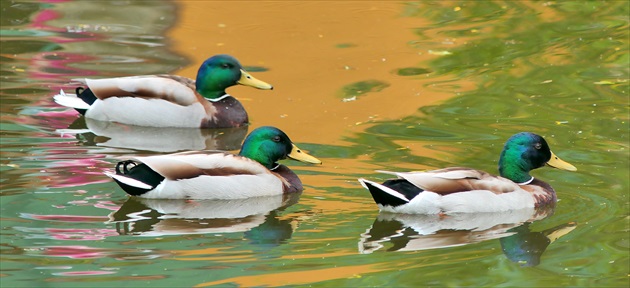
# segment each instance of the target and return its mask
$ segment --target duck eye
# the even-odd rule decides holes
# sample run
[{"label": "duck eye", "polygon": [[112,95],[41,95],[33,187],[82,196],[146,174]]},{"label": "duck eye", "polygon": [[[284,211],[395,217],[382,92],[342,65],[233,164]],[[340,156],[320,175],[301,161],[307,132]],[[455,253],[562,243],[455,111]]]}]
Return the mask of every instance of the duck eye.
[{"label": "duck eye", "polygon": [[228,63],[225,63],[221,64],[222,69],[223,68],[227,68],[226,69],[230,68],[230,64]]},{"label": "duck eye", "polygon": [[281,141],[281,137],[279,136],[275,136],[271,139],[275,142],[280,142]]},{"label": "duck eye", "polygon": [[535,146],[534,144],[535,149],[540,150],[542,146],[542,144],[540,143],[535,143]]}]

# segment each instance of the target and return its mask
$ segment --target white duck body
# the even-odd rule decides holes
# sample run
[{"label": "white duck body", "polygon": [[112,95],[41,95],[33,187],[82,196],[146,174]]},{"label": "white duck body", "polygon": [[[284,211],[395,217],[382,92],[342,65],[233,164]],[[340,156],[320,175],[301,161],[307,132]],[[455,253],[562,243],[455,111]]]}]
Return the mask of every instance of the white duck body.
[{"label": "white duck body", "polygon": [[[216,99],[209,100],[198,94],[195,89],[195,81],[185,77],[169,75],[152,75],[148,76],[136,76],[101,79],[73,79],[89,88],[97,99],[91,105],[86,103],[75,95],[62,92],[54,96],[54,100],[61,105],[78,109],[86,109],[85,117],[101,121],[116,122],[139,126],[160,127],[236,127],[248,122],[248,117],[240,102],[228,94]],[[221,114],[230,114],[229,124],[223,118]]]},{"label": "white duck body", "polygon": [[[152,199],[241,199],[253,197],[277,195],[284,193],[291,185],[283,176],[268,169],[256,161],[241,156],[223,153],[189,152],[175,154],[134,158],[133,160],[145,164],[164,178],[158,185],[152,186],[124,175],[105,173],[110,177],[120,183],[143,189],[151,189],[145,193],[135,196]],[[279,168],[285,167],[279,164]]]},{"label": "white duck body", "polygon": [[[196,97],[194,90],[180,82],[168,78],[154,77],[137,77],[131,77],[104,79],[83,79],[85,84],[97,95],[102,91],[118,89],[115,93],[120,97],[105,97],[97,99],[86,112],[86,117],[102,121],[114,121],[123,123],[138,122],[134,125],[145,126],[153,126],[152,123],[158,123],[162,121],[176,127],[189,127],[193,125],[199,125],[204,114],[203,107]],[[123,97],[127,94],[138,95],[160,95],[159,98]],[[166,114],[160,111],[173,111]],[[140,112],[143,117],[136,117]],[[146,90],[149,87],[155,91]]]}]

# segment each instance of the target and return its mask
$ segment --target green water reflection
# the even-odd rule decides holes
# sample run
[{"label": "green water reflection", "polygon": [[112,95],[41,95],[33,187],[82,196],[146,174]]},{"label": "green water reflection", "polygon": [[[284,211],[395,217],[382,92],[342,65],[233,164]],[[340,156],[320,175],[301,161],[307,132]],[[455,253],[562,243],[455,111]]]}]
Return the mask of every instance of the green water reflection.
[{"label": "green water reflection", "polygon": [[[88,282],[93,286],[191,286],[204,283],[248,286],[249,276],[259,277],[255,285],[308,285],[325,287],[390,286],[627,286],[629,269],[628,204],[629,177],[628,152],[629,7],[627,2],[422,1],[400,4],[400,16],[428,19],[431,25],[391,33],[413,33],[414,41],[398,44],[425,53],[439,41],[457,43],[451,48],[433,52],[442,56],[423,63],[409,63],[389,73],[424,85],[420,97],[431,97],[432,91],[450,92],[456,96],[396,120],[371,121],[361,132],[338,136],[348,145],[303,144],[299,146],[335,163],[360,165],[337,170],[308,168],[293,164],[308,190],[297,199],[273,199],[257,213],[229,217],[183,216],[185,208],[199,208],[193,202],[143,203],[128,198],[101,173],[117,161],[119,154],[168,152],[212,147],[226,135],[235,135],[223,149],[231,149],[245,131],[215,135],[177,131],[165,136],[145,130],[140,133],[166,140],[159,147],[133,146],[118,128],[89,122],[60,110],[49,98],[72,78],[164,73],[189,64],[184,57],[170,52],[164,32],[177,21],[177,2],[112,2],[94,1],[47,3],[2,1],[1,123],[2,241],[2,286],[83,287]],[[356,178],[385,179],[374,169],[403,170],[465,165],[495,173],[502,142],[517,131],[532,131],[545,136],[555,153],[578,167],[575,173],[544,168],[533,173],[553,185],[561,202],[542,220],[501,230],[505,235],[450,247],[398,251],[402,241],[421,238],[411,224],[379,215],[367,192],[356,183]],[[350,79],[328,99],[360,101],[378,93],[388,93],[389,81],[377,78],[358,82]],[[514,246],[538,251],[529,265],[522,265],[523,258],[510,254]],[[361,244],[376,237],[385,248],[361,254]],[[90,128],[90,133],[62,136],[57,129]],[[549,244],[546,237],[559,229],[566,232]],[[542,244],[535,247],[522,246],[522,239]],[[460,234],[454,228],[432,236]],[[389,95],[387,105],[396,105],[397,95]],[[343,43],[340,49],[350,49],[361,44]],[[196,140],[184,144],[174,141],[183,138]],[[228,205],[227,211],[245,211]]]}]

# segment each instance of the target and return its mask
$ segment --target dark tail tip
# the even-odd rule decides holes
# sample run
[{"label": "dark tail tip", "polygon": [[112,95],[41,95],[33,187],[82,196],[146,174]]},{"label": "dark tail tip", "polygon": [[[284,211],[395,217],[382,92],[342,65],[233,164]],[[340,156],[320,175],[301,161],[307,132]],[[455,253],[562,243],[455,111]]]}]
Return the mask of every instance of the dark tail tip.
[{"label": "dark tail tip", "polygon": [[153,189],[145,189],[132,186],[126,184],[114,178],[112,179],[128,194],[134,196],[139,196],[145,193]]},{"label": "dark tail tip", "polygon": [[[89,88],[79,87],[78,86],[75,90],[77,97],[84,101],[86,103],[90,105],[92,105],[97,99],[97,98]],[[83,115],[85,115],[85,114],[87,110],[85,109],[74,109]]]},{"label": "dark tail tip", "polygon": [[363,182],[368,189],[376,203],[385,206],[392,206],[394,207],[406,204],[409,201],[405,201],[388,193],[373,185],[369,182]]},{"label": "dark tail tip", "polygon": [[152,190],[162,182],[165,178],[145,164],[136,162],[132,160],[118,162],[115,169],[117,175],[125,175],[125,176],[142,182],[152,187],[151,189],[144,189],[128,185],[114,178],[114,179],[124,191],[133,196],[138,196]]}]

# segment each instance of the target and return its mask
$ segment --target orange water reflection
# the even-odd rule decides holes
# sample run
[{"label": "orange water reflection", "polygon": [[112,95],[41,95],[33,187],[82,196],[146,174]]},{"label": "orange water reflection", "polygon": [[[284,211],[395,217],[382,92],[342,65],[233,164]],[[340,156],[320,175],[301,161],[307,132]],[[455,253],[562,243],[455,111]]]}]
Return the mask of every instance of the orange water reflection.
[{"label": "orange water reflection", "polygon": [[262,275],[247,276],[230,278],[217,281],[202,283],[194,287],[204,287],[216,285],[235,284],[240,287],[276,286],[287,285],[296,285],[314,283],[329,280],[347,278],[359,278],[361,274],[377,272],[382,271],[377,267],[381,264],[373,264],[371,265],[365,265],[347,266],[306,271],[302,271],[278,273],[274,273]]},{"label": "orange water reflection", "polygon": [[[180,21],[169,31],[168,36],[177,52],[187,56],[193,64],[175,73],[194,78],[199,64],[210,55],[224,53],[235,55],[246,66],[260,66],[270,69],[265,72],[252,73],[257,77],[274,85],[274,91],[256,91],[243,87],[233,87],[229,92],[241,99],[248,110],[253,126],[275,125],[280,127],[297,142],[343,145],[342,136],[347,133],[361,131],[367,127],[363,124],[382,119],[395,119],[415,113],[419,107],[445,100],[454,94],[472,87],[472,83],[457,82],[459,87],[441,91],[428,86],[429,82],[424,75],[407,77],[396,75],[395,70],[411,66],[441,56],[429,54],[427,49],[417,49],[408,44],[419,39],[411,29],[430,25],[424,18],[400,16],[404,4],[392,1],[380,2],[328,2],[250,1],[246,2],[206,1],[178,1]],[[371,92],[355,101],[343,102],[339,92],[344,85],[367,80],[376,80],[388,83],[388,87],[379,92]],[[445,50],[458,44],[449,42],[442,45]],[[432,78],[430,83],[435,83],[441,79]],[[410,31],[407,33],[392,33],[392,31]],[[443,35],[434,39],[444,39]]]}]

